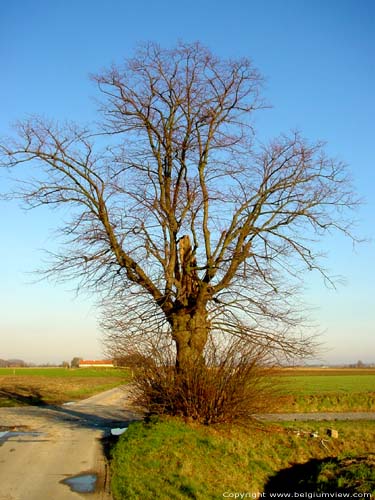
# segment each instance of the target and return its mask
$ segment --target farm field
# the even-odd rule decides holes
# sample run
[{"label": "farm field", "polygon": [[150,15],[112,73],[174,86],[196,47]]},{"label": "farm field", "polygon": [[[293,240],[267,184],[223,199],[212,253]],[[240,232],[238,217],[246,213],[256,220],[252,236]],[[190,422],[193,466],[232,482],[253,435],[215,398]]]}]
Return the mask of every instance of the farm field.
[{"label": "farm field", "polygon": [[278,371],[274,382],[279,386],[279,396],[276,406],[276,411],[283,412],[310,412],[335,411],[339,412],[368,411],[375,411],[375,369],[287,369]]},{"label": "farm field", "polygon": [[[271,411],[280,412],[307,412],[326,411],[330,412],[361,411],[375,411],[375,370],[349,369],[302,369],[297,368],[279,370],[275,373],[274,378],[277,395]],[[83,368],[77,369],[55,368],[0,368],[0,406],[13,406],[29,404],[56,404],[85,398],[97,393],[125,383],[130,380],[131,375],[129,370],[117,368]]]},{"label": "farm field", "polygon": [[97,377],[98,375],[101,377],[113,377],[117,378],[121,377],[123,372],[121,368],[73,368],[51,367],[27,367],[23,368],[0,368],[0,376],[34,376],[57,377],[65,377],[69,378],[74,377]]},{"label": "farm field", "polygon": [[54,368],[0,368],[0,407],[30,405],[56,404],[83,399],[125,383],[130,380],[130,372],[124,369],[116,368],[80,368],[76,369]]}]

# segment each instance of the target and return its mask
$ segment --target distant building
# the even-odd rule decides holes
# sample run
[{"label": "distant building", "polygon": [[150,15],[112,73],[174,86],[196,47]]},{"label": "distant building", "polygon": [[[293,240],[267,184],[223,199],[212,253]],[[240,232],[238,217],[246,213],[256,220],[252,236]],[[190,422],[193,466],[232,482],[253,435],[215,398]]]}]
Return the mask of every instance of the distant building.
[{"label": "distant building", "polygon": [[79,368],[92,367],[100,367],[109,368],[114,367],[113,361],[111,360],[80,360],[79,363]]}]

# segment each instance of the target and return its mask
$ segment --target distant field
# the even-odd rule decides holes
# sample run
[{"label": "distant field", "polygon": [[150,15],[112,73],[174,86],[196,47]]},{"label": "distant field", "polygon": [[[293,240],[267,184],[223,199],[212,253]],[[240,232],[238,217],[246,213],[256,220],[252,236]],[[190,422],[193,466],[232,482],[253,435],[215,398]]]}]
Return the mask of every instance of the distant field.
[{"label": "distant field", "polygon": [[375,369],[292,369],[279,371],[277,381],[280,385],[281,394],[279,411],[375,411]]},{"label": "distant field", "polygon": [[[269,411],[282,412],[312,412],[375,411],[375,369],[301,369],[285,369],[275,372],[275,386],[279,386],[278,395],[273,408]],[[25,404],[63,403],[67,401],[81,399],[124,383],[130,379],[129,370],[117,368],[79,368],[75,369],[57,368],[0,368],[0,406],[11,406]]]},{"label": "distant field", "polygon": [[310,368],[302,368],[298,367],[296,368],[285,368],[276,370],[279,375],[286,376],[300,377],[301,376],[325,376],[329,375],[331,376],[336,375],[345,376],[356,375],[354,376],[363,375],[375,375],[375,368]]},{"label": "distant field", "polygon": [[339,375],[325,375],[317,377],[311,375],[299,376],[297,377],[291,376],[286,377],[281,381],[288,386],[288,392],[293,394],[306,395],[328,392],[343,393],[368,392],[375,391],[375,374],[373,375],[349,375],[345,376]]},{"label": "distant field", "polygon": [[49,367],[37,368],[32,367],[28,368],[0,368],[0,376],[32,376],[55,377],[98,377],[96,376],[105,377],[116,377],[121,378],[124,374],[124,370],[120,368],[71,368]]},{"label": "distant field", "polygon": [[0,368],[0,407],[10,406],[54,404],[59,404],[69,401],[82,399],[125,383],[130,380],[130,373],[127,369],[109,368],[84,368],[79,369],[51,368]]}]

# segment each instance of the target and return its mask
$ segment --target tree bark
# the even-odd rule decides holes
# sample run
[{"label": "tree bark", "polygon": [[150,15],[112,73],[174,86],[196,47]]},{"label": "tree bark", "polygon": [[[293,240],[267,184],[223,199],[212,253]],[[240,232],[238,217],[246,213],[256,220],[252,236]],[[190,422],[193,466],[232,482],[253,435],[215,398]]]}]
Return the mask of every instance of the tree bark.
[{"label": "tree bark", "polygon": [[172,336],[176,344],[176,368],[179,373],[190,371],[197,363],[204,363],[204,358],[203,353],[208,337],[210,327],[206,308],[206,304],[190,308],[182,308],[173,313],[170,318],[170,322],[172,329]]}]

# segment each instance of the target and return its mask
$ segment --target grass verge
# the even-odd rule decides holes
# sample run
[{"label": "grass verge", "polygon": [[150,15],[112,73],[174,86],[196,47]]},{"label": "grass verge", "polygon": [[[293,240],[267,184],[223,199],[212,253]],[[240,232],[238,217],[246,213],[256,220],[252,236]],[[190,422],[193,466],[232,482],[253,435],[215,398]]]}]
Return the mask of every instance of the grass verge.
[{"label": "grass verge", "polygon": [[[344,457],[370,456],[375,433],[375,422],[335,422],[334,426],[339,433],[339,438],[333,439],[326,435],[327,423],[315,422],[286,423],[282,425],[269,424],[265,425],[257,424],[250,428],[221,426],[203,426],[187,424],[176,419],[164,419],[132,424],[113,449],[112,472],[112,490],[116,500],[145,498],[160,499],[193,499],[202,500],[234,497],[235,493],[246,492],[250,498],[262,493],[289,491],[318,491],[319,481],[324,489],[324,485],[328,464],[333,463],[330,467],[340,467],[340,460]],[[370,478],[366,487],[369,492],[375,489],[375,481]]]}]

